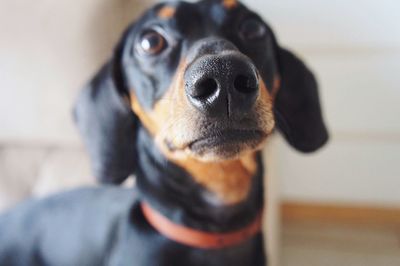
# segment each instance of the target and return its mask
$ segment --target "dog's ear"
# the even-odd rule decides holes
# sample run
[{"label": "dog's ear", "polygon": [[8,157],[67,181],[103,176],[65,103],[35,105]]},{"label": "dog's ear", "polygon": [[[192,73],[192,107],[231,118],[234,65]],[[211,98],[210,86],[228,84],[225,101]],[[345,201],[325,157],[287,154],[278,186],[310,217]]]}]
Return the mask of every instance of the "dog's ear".
[{"label": "dog's ear", "polygon": [[278,69],[281,80],[280,88],[275,99],[275,115],[277,126],[291,146],[300,151],[305,152],[312,152],[323,146],[328,141],[328,133],[323,120],[318,93],[318,86],[315,77],[302,61],[291,52],[276,45],[276,52],[278,64]]},{"label": "dog's ear", "polygon": [[96,178],[102,182],[119,184],[123,182],[128,176],[134,172],[136,157],[136,128],[137,118],[131,110],[129,106],[128,92],[124,82],[122,70],[122,52],[126,38],[124,33],[124,36],[118,45],[111,60],[97,73],[88,86],[84,88],[78,97],[74,110],[74,118],[81,134],[90,157],[93,171]]}]

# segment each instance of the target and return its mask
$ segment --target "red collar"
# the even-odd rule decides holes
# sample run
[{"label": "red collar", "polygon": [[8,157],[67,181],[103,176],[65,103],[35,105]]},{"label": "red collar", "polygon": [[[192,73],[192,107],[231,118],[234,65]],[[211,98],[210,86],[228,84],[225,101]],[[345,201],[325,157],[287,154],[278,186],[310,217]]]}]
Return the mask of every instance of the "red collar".
[{"label": "red collar", "polygon": [[236,231],[225,233],[211,233],[202,231],[179,225],[174,223],[157,211],[152,208],[146,203],[142,203],[141,206],[144,216],[147,220],[159,233],[172,240],[181,244],[197,248],[208,249],[218,249],[227,247],[237,245],[251,238],[255,235],[261,232],[262,224],[262,210],[257,216],[254,221],[245,227]]}]

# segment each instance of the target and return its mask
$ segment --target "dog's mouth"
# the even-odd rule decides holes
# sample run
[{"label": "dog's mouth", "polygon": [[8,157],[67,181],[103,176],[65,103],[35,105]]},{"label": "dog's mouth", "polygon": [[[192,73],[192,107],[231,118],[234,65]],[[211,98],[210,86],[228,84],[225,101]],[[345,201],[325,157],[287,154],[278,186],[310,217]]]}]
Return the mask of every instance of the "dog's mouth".
[{"label": "dog's mouth", "polygon": [[222,148],[228,146],[244,145],[248,145],[252,143],[257,143],[265,137],[265,133],[260,130],[226,130],[217,133],[199,138],[191,142],[188,146],[193,152],[203,151],[206,149],[211,149]]},{"label": "dog's mouth", "polygon": [[223,160],[236,158],[244,152],[254,150],[258,148],[269,135],[261,130],[255,129],[230,129],[211,133],[213,134],[206,134],[191,141],[179,149],[167,142],[167,145],[171,151],[185,151],[191,155],[202,160]]},{"label": "dog's mouth", "polygon": [[190,143],[189,148],[192,153],[201,158],[206,160],[211,159],[211,160],[220,159],[233,159],[240,156],[243,152],[255,150],[266,139],[267,135],[260,130],[227,130],[221,132],[217,134],[206,136],[198,139]]}]

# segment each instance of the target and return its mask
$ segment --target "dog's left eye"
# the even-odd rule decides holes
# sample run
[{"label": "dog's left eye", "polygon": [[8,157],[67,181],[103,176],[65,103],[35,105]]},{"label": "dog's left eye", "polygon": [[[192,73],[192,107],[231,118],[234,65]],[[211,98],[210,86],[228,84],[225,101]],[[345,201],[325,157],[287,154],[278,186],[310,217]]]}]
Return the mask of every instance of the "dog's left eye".
[{"label": "dog's left eye", "polygon": [[239,33],[242,38],[246,40],[258,40],[264,38],[267,32],[265,25],[259,20],[255,18],[248,18],[242,22],[239,29]]},{"label": "dog's left eye", "polygon": [[167,44],[167,42],[163,35],[155,30],[151,30],[144,32],[141,36],[139,40],[138,45],[140,52],[150,55],[156,55],[160,53],[166,48]]}]

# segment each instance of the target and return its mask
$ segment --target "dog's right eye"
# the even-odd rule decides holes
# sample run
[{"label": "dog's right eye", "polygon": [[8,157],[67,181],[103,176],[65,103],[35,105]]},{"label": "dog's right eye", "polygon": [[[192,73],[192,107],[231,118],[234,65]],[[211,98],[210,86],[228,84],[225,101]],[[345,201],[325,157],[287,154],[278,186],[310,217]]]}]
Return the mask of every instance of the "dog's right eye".
[{"label": "dog's right eye", "polygon": [[265,25],[259,20],[255,18],[249,18],[245,20],[244,20],[241,25],[239,29],[239,33],[242,38],[246,40],[259,40],[265,37],[267,32]]},{"label": "dog's right eye", "polygon": [[160,53],[166,48],[167,44],[167,42],[163,35],[155,30],[149,30],[145,32],[141,35],[141,36],[138,43],[138,47],[140,52],[148,55],[156,55]]}]

